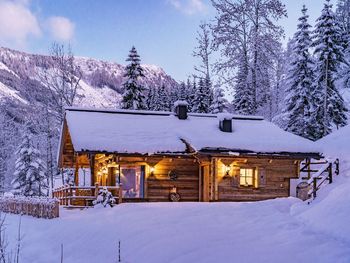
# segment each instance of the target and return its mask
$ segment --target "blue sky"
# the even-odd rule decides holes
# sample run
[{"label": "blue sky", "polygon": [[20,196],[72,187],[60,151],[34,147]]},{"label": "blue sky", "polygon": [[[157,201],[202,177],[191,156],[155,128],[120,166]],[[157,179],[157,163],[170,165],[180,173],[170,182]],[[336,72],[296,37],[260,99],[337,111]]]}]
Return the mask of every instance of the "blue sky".
[{"label": "blue sky", "polygon": [[[118,62],[123,64],[131,46],[135,45],[141,56],[143,63],[158,65],[177,80],[182,80],[192,73],[196,60],[191,54],[196,43],[195,39],[198,26],[201,21],[211,19],[215,13],[208,0],[62,0],[0,0],[0,45],[29,52],[46,54],[53,41],[71,43],[73,50],[76,55]],[[311,24],[319,16],[324,0],[281,0],[287,5],[288,17],[280,22],[285,28],[286,38],[291,37],[296,28],[297,19],[300,14],[300,10],[303,3],[308,6]]]}]

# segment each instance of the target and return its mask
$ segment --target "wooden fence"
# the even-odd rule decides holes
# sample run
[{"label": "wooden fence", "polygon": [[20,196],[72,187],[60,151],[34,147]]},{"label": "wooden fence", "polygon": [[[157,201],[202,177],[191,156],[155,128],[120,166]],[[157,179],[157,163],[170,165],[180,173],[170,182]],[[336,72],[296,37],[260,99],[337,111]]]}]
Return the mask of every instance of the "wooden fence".
[{"label": "wooden fence", "polygon": [[[340,170],[339,165],[339,159],[334,160],[336,161],[324,162],[312,162],[308,159],[305,165],[302,169],[306,169],[304,171],[308,172],[308,180],[307,182],[309,186],[308,189],[309,189],[308,193],[309,197],[313,197],[314,200],[317,196],[317,192],[325,182],[328,181],[329,185],[333,183],[333,176],[334,174],[339,175]],[[324,165],[320,169],[316,169],[314,170],[309,167],[313,164],[316,165]]]},{"label": "wooden fence", "polygon": [[12,213],[16,214],[27,215],[35,217],[40,218],[50,219],[59,217],[59,202],[57,199],[41,197],[33,197],[16,196],[12,197],[0,197],[0,211],[8,213]]},{"label": "wooden fence", "polygon": [[92,203],[97,197],[100,189],[107,188],[107,190],[111,192],[114,198],[118,204],[122,203],[122,186],[100,186],[97,182],[94,186],[75,186],[65,185],[60,187],[53,190],[53,197],[59,200],[59,204],[69,207],[83,207],[92,206]]}]

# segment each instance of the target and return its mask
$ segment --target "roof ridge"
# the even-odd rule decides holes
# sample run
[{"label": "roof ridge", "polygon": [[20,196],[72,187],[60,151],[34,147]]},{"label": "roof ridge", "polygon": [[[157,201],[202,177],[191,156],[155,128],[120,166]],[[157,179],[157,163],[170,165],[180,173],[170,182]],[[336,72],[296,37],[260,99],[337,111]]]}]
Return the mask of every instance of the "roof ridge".
[{"label": "roof ridge", "polygon": [[[119,109],[103,108],[99,108],[77,107],[66,107],[65,110],[66,111],[91,112],[103,113],[120,114],[144,115],[164,116],[168,116],[175,115],[175,113],[171,111],[161,111],[139,110]],[[264,120],[264,116],[244,115],[238,115],[232,114],[232,119],[243,120]],[[207,113],[194,113],[190,112],[189,111],[188,116],[196,117],[200,117],[217,118],[219,114]]]}]

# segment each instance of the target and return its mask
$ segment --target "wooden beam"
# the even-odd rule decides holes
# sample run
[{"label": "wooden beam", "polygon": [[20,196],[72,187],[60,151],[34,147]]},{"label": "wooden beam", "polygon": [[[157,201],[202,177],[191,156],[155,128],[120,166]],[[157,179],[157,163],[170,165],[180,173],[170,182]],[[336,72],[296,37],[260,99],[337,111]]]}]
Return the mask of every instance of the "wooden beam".
[{"label": "wooden beam", "polygon": [[78,186],[79,184],[79,156],[77,155],[75,155],[75,166],[74,179],[75,185]]},{"label": "wooden beam", "polygon": [[95,185],[95,154],[89,154],[90,168],[91,179],[90,183],[92,187],[93,186]]}]

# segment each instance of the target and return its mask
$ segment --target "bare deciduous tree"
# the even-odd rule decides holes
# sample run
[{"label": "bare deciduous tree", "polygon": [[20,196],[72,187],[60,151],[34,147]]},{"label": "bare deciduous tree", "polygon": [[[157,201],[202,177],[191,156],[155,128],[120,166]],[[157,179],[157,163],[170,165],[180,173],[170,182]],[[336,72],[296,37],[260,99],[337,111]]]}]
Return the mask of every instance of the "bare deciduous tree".
[{"label": "bare deciduous tree", "polygon": [[69,106],[73,106],[78,94],[77,92],[80,87],[80,81],[82,77],[82,72],[79,66],[75,65],[75,60],[70,46],[67,48],[63,45],[57,43],[53,43],[50,51],[51,59],[51,63],[49,66],[49,68],[38,73],[40,79],[47,88],[49,88],[51,95],[51,106],[54,111],[60,124],[63,121],[64,107]]}]

